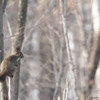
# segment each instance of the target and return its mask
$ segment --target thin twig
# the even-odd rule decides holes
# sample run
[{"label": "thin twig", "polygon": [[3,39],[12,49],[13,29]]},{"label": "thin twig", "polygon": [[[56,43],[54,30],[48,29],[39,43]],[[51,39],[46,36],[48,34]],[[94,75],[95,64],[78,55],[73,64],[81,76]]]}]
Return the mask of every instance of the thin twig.
[{"label": "thin twig", "polygon": [[[43,20],[39,23],[39,21],[34,24],[34,26],[32,26],[26,29],[24,32],[25,33],[31,29],[33,29],[33,30],[38,27],[40,26],[38,25],[42,25],[41,24],[45,22],[43,21],[46,21],[51,15],[52,14],[49,15]],[[19,34],[19,33],[8,37],[4,37],[4,39],[6,39],[18,36]],[[56,12],[55,11],[54,9],[52,13]],[[24,27],[22,27],[18,30],[20,30]],[[21,35],[24,33],[20,33],[20,34]]]}]

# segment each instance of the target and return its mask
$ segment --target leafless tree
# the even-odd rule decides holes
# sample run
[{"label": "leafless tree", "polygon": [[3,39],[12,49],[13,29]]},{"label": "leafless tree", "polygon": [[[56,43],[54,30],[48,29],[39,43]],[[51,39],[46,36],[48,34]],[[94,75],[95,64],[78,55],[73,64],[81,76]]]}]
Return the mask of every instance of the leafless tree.
[{"label": "leafless tree", "polygon": [[[28,0],[19,0],[19,9],[17,22],[16,33],[15,34],[16,36],[12,38],[12,52],[14,52],[16,47],[19,46],[21,47],[24,39],[24,32],[25,28],[26,16],[27,10]],[[14,100],[18,100],[18,94],[19,86],[19,82],[20,68],[20,63],[19,61],[19,65],[18,70],[17,68],[14,76],[14,81],[13,79],[14,83],[14,91],[15,89],[14,94]]]},{"label": "leafless tree", "polygon": [[[4,6],[8,2],[7,8],[3,17],[4,25],[4,54],[5,56],[11,53],[11,49],[8,44],[11,43],[13,44],[12,49],[12,53],[17,45],[22,46],[22,53],[24,50],[24,54],[25,58],[22,61],[22,66],[20,71],[21,81],[19,82],[20,86],[19,93],[19,98],[18,97],[18,91],[19,90],[15,89],[17,94],[16,97],[17,98],[23,100],[31,99],[40,100],[38,99],[45,100],[43,99],[49,100],[53,100],[53,96],[54,94],[54,99],[59,100],[72,100],[76,99],[81,100],[88,100],[87,96],[91,97],[92,94],[88,95],[93,90],[88,87],[93,87],[95,79],[99,83],[98,79],[95,76],[96,73],[98,76],[99,70],[99,43],[99,19],[97,18],[100,12],[96,9],[99,9],[98,5],[100,4],[98,0],[58,0],[30,0],[28,3],[28,9],[27,16],[26,29],[21,25],[25,24],[25,19],[20,17],[23,14],[19,13],[18,18],[16,33],[14,34],[15,31],[17,11],[19,12],[18,7],[18,0],[6,0],[2,0]],[[16,87],[19,87],[18,82],[19,78],[19,74],[14,76],[14,86],[16,81]],[[93,8],[92,13],[94,10],[94,14],[91,15],[91,7]],[[88,85],[87,79],[90,81]],[[9,36],[8,32],[12,33]],[[23,0],[24,3],[27,0]],[[90,6],[93,4],[96,6]],[[94,28],[92,30],[92,24]],[[24,42],[22,41],[24,36]],[[93,35],[93,30],[95,31]],[[2,7],[5,9],[5,6]],[[89,68],[88,70],[88,66],[90,66]],[[99,84],[98,89],[99,91]],[[11,41],[12,38],[12,43]],[[94,93],[94,88],[93,91]],[[93,23],[92,22],[93,19]]]},{"label": "leafless tree", "polygon": [[[0,0],[0,63],[1,63],[4,57],[4,49],[3,36],[3,10],[4,12],[3,5],[4,7],[3,3],[3,0]],[[0,85],[1,91],[0,89],[1,93],[1,100],[8,100],[8,91],[7,93],[8,89],[7,91],[6,80],[4,83],[0,83]],[[5,5],[5,7],[6,7],[6,6]]]}]

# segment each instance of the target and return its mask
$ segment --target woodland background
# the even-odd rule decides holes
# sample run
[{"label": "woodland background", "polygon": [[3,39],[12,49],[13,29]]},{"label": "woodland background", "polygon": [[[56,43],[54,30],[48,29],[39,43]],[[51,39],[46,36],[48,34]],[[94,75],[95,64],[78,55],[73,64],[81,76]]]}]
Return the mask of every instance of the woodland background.
[{"label": "woodland background", "polygon": [[[16,72],[18,77],[14,77],[14,90],[15,96],[14,100],[98,100],[100,97],[100,68],[99,58],[100,56],[100,0],[1,0],[0,3],[1,10],[0,17],[0,50],[1,50],[0,54],[1,62],[3,58],[13,53],[14,52],[15,42],[13,41],[19,42],[25,57],[21,60],[21,64],[19,69],[17,70],[19,73]],[[8,79],[5,83],[0,85],[2,90],[1,93],[1,100],[8,100],[6,84],[8,85]],[[22,8],[24,9],[21,17],[20,8],[22,3],[24,4]],[[5,6],[3,5],[5,1]],[[24,11],[27,10],[27,12]],[[23,38],[22,35],[20,35],[23,34]],[[19,11],[19,16],[18,14]],[[16,86],[17,83],[17,88]],[[19,86],[19,91],[18,89]]]}]

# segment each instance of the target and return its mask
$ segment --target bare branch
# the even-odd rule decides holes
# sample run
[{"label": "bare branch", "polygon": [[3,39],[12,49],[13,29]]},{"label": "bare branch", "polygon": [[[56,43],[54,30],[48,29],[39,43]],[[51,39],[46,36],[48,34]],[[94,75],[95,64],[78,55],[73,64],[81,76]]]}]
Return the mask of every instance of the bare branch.
[{"label": "bare branch", "polygon": [[[74,75],[75,66],[74,66],[72,58],[70,49],[69,45],[69,41],[67,31],[66,18],[66,10],[67,6],[65,6],[64,7],[65,12],[63,12],[63,7],[62,0],[59,0],[60,9],[63,23],[63,32],[65,39],[66,46],[68,57],[69,64],[69,68],[67,73],[67,77],[66,81],[68,81],[68,87],[65,88],[68,88],[68,92],[67,96],[68,94],[68,99],[72,100],[76,100],[75,86],[75,73]],[[64,4],[66,5],[68,3],[66,2],[68,1],[64,0]],[[72,91],[74,92],[71,92]]]},{"label": "bare branch", "polygon": [[[52,27],[52,31],[50,31],[52,35],[51,34],[52,38],[52,42],[53,40],[52,45],[53,58],[53,64],[55,76],[56,83],[57,81],[57,75],[56,62],[56,57],[55,44],[55,37],[53,29],[54,29],[54,19],[53,21],[54,17],[53,19],[53,13],[52,14],[51,12],[51,17],[52,23],[51,21]],[[54,1],[52,0],[51,1],[52,8],[52,12],[53,12],[54,4],[53,5]]]},{"label": "bare branch", "polygon": [[95,82],[95,76],[97,68],[98,68],[100,56],[100,22],[99,24],[100,18],[100,1],[98,0],[93,0],[92,3],[93,1],[92,10],[93,23],[94,37],[94,41],[91,52],[89,61],[88,65],[89,71],[89,87],[88,85],[89,91],[87,91],[87,93],[91,93],[92,92],[92,88]]},{"label": "bare branch", "polygon": [[[23,41],[24,37],[25,27],[26,18],[27,10],[28,0],[19,0],[19,8],[18,17],[16,30],[16,34],[14,34],[18,36],[12,38],[12,51],[14,54],[16,46],[18,46],[18,44],[21,48]],[[15,72],[13,80],[14,84],[14,88],[15,92],[13,92],[17,95],[13,95],[15,96],[14,99],[14,100],[18,100],[18,96],[19,82],[20,68],[20,60],[18,64],[18,69],[16,69],[16,72]]]},{"label": "bare branch", "polygon": [[5,9],[6,20],[7,18],[7,23],[10,35],[11,37],[12,35],[12,31],[10,23],[8,19],[8,16],[6,11]]},{"label": "bare branch", "polygon": [[[61,99],[59,100],[63,100],[61,98],[61,91],[60,93],[61,89],[61,81],[64,69],[63,61],[64,59],[63,60],[64,56],[64,51],[65,43],[64,34],[62,34],[61,46],[60,59],[61,60],[60,63],[60,67],[57,80],[56,83],[57,81],[54,93],[54,100],[58,100],[59,97]],[[61,28],[62,28],[62,27],[61,26]]]}]

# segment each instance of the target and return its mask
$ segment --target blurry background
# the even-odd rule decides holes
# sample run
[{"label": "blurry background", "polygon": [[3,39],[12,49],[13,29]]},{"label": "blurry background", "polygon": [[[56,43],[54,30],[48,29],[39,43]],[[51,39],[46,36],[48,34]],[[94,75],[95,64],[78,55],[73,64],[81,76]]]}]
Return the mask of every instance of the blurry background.
[{"label": "blurry background", "polygon": [[[28,0],[27,16],[26,21],[26,25],[24,37],[24,41],[22,47],[22,51],[25,57],[21,62],[20,78],[19,93],[19,100],[53,100],[54,91],[58,91],[57,98],[56,100],[93,100],[94,97],[99,97],[100,87],[99,83],[100,81],[99,77],[100,73],[99,65],[100,45],[100,27],[99,23],[100,19],[100,0],[62,0],[62,7],[63,13],[67,12],[67,15],[64,15],[66,23],[66,27],[69,41],[70,52],[73,60],[72,61],[74,65],[72,68],[72,73],[70,73],[69,68],[68,54],[66,50],[66,43],[64,39],[65,36],[62,34],[64,31],[63,26],[62,15],[60,5],[60,0]],[[4,45],[4,52],[5,56],[11,55],[11,39],[9,29],[9,24],[13,36],[16,32],[18,9],[18,4],[19,6],[18,0],[9,0],[6,8],[5,13],[3,16],[3,23]],[[92,89],[94,83],[95,79],[95,85]],[[57,83],[60,85],[57,87]]]}]

